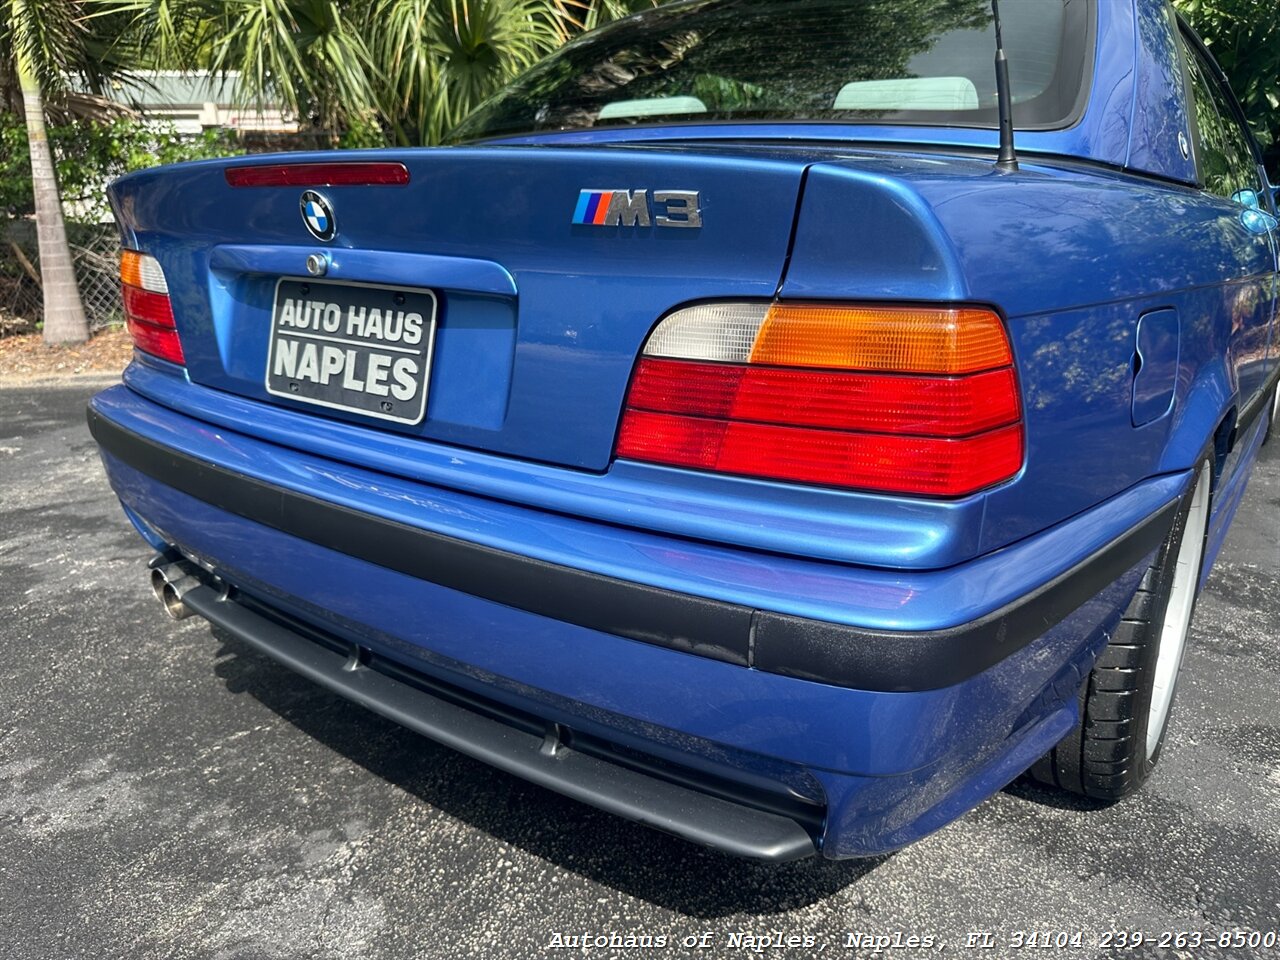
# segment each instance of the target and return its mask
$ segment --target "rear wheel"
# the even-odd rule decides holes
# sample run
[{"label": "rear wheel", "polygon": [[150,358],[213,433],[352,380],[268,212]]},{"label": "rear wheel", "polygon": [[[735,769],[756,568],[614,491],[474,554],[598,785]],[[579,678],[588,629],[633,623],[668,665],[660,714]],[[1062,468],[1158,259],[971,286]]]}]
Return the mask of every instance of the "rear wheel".
[{"label": "rear wheel", "polygon": [[1156,765],[1164,739],[1197,592],[1208,526],[1212,471],[1207,458],[1198,467],[1168,537],[1145,574],[1120,623],[1081,689],[1080,724],[1029,771],[1034,779],[1096,799],[1116,800],[1136,792]]}]

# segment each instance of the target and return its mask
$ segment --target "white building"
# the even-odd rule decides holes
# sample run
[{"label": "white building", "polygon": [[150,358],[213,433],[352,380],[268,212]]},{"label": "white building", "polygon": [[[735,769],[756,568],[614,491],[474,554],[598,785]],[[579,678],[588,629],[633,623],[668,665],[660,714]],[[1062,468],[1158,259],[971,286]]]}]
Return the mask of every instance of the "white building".
[{"label": "white building", "polygon": [[129,106],[147,117],[172,121],[180,133],[198,133],[207,128],[225,128],[266,133],[294,133],[299,129],[296,119],[287,116],[279,106],[267,106],[261,111],[241,103],[239,95],[239,73],[230,71],[225,77],[207,73],[186,73],[178,71],[151,71],[137,73],[126,79],[112,81],[106,93],[111,99]]}]

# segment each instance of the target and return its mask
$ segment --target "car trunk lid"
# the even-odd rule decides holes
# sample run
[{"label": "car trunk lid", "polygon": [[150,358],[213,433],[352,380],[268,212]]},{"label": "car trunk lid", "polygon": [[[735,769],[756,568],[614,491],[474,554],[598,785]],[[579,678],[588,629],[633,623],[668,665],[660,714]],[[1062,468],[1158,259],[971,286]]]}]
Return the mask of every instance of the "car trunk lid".
[{"label": "car trunk lid", "polygon": [[[307,226],[306,186],[231,186],[226,171],[264,163],[332,162],[332,154],[191,164],[135,174],[112,186],[112,199],[128,243],[158,258],[168,279],[190,378],[196,383],[297,410],[476,449],[587,469],[607,467],[629,377],[642,345],[659,318],[681,304],[707,299],[771,298],[782,278],[805,161],[780,155],[707,155],[677,150],[607,148],[487,147],[344,154],[342,159],[403,163],[410,181],[403,185],[317,186],[334,222],[332,240],[319,240]],[[287,376],[269,388],[273,304],[293,299],[302,312],[309,255],[323,258],[324,284],[425,292],[436,302],[425,415],[418,423],[378,414],[377,402],[355,413],[290,397]],[[367,362],[353,378],[368,381]]]}]

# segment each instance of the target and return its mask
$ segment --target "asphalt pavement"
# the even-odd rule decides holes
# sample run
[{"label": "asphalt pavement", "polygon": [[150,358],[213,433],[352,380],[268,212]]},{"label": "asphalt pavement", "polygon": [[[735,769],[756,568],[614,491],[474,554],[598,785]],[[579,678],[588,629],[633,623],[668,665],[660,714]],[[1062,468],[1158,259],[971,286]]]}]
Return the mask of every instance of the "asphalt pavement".
[{"label": "asphalt pavement", "polygon": [[[329,694],[240,644],[216,640],[200,619],[166,620],[145,581],[149,550],[132,531],[106,484],[82,411],[95,385],[81,380],[67,385],[0,389],[0,960],[143,958],[446,958],[806,956],[818,951],[845,956],[1280,957],[1280,442],[1266,447],[1198,610],[1163,763],[1141,796],[1107,808],[1018,783],[926,841],[879,860],[763,866],[727,858],[604,815],[453,753]],[[1020,936],[1050,937],[1050,948],[1016,947]],[[1170,940],[1133,946],[1133,931]]]}]

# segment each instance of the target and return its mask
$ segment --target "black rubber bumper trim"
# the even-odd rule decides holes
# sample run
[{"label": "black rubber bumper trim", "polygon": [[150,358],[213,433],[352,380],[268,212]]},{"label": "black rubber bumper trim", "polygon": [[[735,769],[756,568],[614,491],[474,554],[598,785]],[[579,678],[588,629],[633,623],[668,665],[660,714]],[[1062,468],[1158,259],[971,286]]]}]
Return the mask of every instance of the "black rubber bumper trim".
[{"label": "black rubber bumper trim", "polygon": [[805,679],[854,685],[843,680],[856,676],[870,678],[870,690],[908,690],[920,687],[903,685],[917,676],[966,678],[999,662],[1047,632],[1153,551],[1166,538],[1178,506],[1175,500],[1097,553],[1019,600],[986,616],[954,628],[921,633],[855,630],[856,641],[847,627],[775,613],[756,614],[754,666],[762,670]]},{"label": "black rubber bumper trim", "polygon": [[251,478],[189,456],[124,429],[89,408],[89,430],[104,450],[150,477],[206,503],[318,545],[421,579],[506,605],[586,627],[746,666],[751,610],[742,607],[653,588],[512,554],[353,510]]},{"label": "black rubber bumper trim", "polygon": [[734,855],[769,861],[790,861],[815,854],[815,841],[803,825],[781,814],[745,806],[574,750],[571,743],[549,742],[546,737],[507,724],[403,682],[319,644],[221,595],[211,586],[199,586],[183,596],[183,603],[212,623],[294,671],[331,690],[433,740],[510,773],[616,815]]},{"label": "black rubber bumper trim", "polygon": [[921,691],[949,686],[974,676],[1041,636],[1157,547],[1168,533],[1177,504],[1173,502],[1038,590],[981,619],[954,628],[927,632],[882,632],[790,616],[655,588],[505,552],[360,512],[236,473],[144,438],[101,415],[91,406],[87,412],[91,432],[104,451],[159,482],[218,508],[313,543],[436,584],[522,610],[623,637],[788,676],[871,691]]}]

